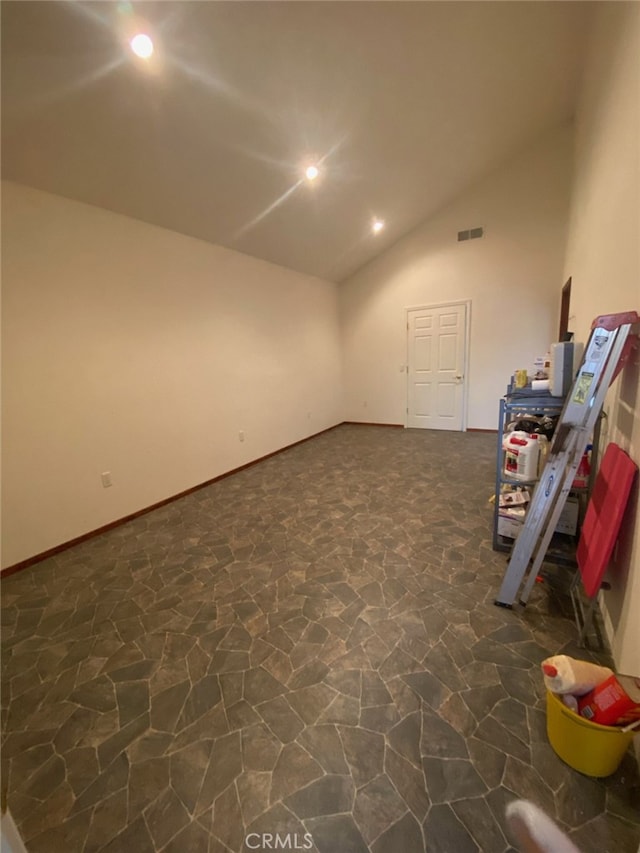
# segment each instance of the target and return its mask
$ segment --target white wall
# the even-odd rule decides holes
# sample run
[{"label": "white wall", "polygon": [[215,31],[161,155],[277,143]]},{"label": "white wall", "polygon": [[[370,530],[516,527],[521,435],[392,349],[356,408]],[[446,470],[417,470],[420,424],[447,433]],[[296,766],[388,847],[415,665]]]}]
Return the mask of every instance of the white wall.
[{"label": "white wall", "polygon": [[[635,3],[597,4],[577,119],[575,182],[572,198],[565,276],[572,276],[571,313],[575,315],[573,326],[585,336],[593,319],[599,314],[633,310],[640,312],[640,62],[640,6]],[[624,672],[640,674],[640,525],[637,498],[628,515],[615,562],[610,573],[613,589],[604,595],[605,617],[612,633],[610,638],[617,667]],[[606,440],[616,441],[640,464],[640,358],[637,354],[635,361],[611,389],[607,405]]]},{"label": "white wall", "polygon": [[[557,335],[571,175],[572,127],[556,131],[483,180],[347,281],[339,293],[344,366],[345,420],[404,424],[407,401],[406,376],[398,369],[406,360],[405,308],[464,299],[472,299],[469,388],[468,428],[497,428],[498,404],[514,369],[532,366],[535,356],[543,355]],[[457,231],[478,226],[485,227],[484,239],[457,243]]]},{"label": "white wall", "polygon": [[[336,285],[109,212],[6,182],[3,186],[2,276],[3,280],[3,536],[2,565],[6,567],[335,424],[341,421],[341,376]],[[114,486],[103,489],[100,474],[111,470]],[[245,430],[246,440],[240,444],[238,431]]]}]

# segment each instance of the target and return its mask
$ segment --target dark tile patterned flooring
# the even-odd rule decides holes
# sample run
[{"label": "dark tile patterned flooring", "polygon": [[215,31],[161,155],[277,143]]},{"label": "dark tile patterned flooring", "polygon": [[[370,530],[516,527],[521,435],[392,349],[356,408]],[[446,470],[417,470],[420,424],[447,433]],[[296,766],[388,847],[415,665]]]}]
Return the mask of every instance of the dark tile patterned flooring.
[{"label": "dark tile patterned flooring", "polygon": [[262,834],[291,833],[288,843],[301,849],[309,832],[319,853],[465,853],[510,850],[503,809],[513,798],[529,797],[559,822],[583,851],[635,853],[640,839],[638,769],[630,753],[614,777],[594,781],[571,770],[558,759],[547,742],[539,661],[551,653],[583,654],[575,646],[575,629],[550,589],[537,587],[524,614],[492,606],[506,562],[489,547],[495,437],[344,425],[4,580],[3,585],[3,790],[30,853],[152,853],[240,853],[262,844]]}]

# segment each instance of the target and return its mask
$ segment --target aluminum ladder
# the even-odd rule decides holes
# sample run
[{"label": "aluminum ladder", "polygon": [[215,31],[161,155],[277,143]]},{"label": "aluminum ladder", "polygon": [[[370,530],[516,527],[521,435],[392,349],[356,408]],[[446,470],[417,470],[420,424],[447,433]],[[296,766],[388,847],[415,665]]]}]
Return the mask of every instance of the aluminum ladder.
[{"label": "aluminum ladder", "polygon": [[526,605],[572,485],[574,478],[603,406],[608,389],[638,344],[638,336],[632,332],[632,326],[640,321],[640,316],[634,311],[600,316],[592,322],[590,336],[572,388],[566,398],[553,438],[546,464],[531,500],[523,526],[516,540],[495,605],[509,608],[513,606],[528,568],[529,574],[519,599],[522,605]]}]

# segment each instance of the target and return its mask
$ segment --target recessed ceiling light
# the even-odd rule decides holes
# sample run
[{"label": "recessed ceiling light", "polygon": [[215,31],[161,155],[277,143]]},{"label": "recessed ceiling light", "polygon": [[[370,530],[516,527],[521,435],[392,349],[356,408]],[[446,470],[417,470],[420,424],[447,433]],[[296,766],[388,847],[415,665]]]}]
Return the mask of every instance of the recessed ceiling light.
[{"label": "recessed ceiling light", "polygon": [[130,46],[132,50],[139,58],[146,59],[150,58],[153,53],[154,48],[152,40],[147,34],[139,33],[132,38],[130,42]]},{"label": "recessed ceiling light", "polygon": [[305,173],[306,178],[310,181],[314,180],[319,176],[319,169],[315,165],[311,165],[306,168]]},{"label": "recessed ceiling light", "polygon": [[377,219],[373,221],[372,226],[372,230],[374,234],[376,234],[380,232],[385,226],[385,225],[384,221]]}]

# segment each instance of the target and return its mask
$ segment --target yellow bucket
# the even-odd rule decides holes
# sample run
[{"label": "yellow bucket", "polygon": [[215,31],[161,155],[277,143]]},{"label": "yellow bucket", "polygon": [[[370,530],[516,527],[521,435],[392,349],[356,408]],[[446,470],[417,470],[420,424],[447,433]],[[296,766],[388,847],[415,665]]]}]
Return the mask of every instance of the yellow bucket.
[{"label": "yellow bucket", "polygon": [[617,770],[627,749],[631,743],[635,733],[631,731],[626,733],[615,727],[605,726],[590,722],[572,711],[554,694],[547,690],[547,732],[550,744],[559,757],[574,769],[588,776],[597,777],[609,776]]}]

